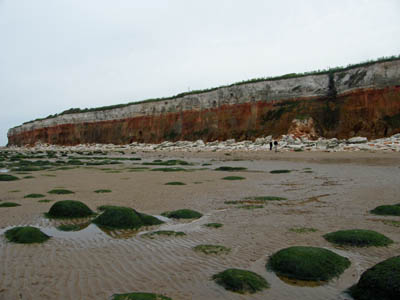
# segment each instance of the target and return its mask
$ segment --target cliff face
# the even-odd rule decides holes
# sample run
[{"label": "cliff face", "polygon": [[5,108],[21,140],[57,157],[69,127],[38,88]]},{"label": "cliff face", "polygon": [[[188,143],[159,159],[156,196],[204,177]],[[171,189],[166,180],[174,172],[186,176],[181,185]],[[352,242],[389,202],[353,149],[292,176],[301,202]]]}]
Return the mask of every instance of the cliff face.
[{"label": "cliff face", "polygon": [[316,134],[326,137],[347,138],[358,135],[374,138],[390,135],[400,132],[400,60],[379,63],[335,73],[331,75],[317,75],[237,85],[199,94],[190,95],[170,100],[129,105],[125,107],[102,111],[62,115],[55,118],[32,122],[10,129],[8,133],[9,145],[27,145],[40,141],[44,143],[68,145],[83,143],[105,143],[124,144],[136,141],[156,143],[166,140],[191,140],[202,139],[206,141],[234,138],[240,140],[269,135],[278,136],[289,131],[296,120],[311,120]]}]

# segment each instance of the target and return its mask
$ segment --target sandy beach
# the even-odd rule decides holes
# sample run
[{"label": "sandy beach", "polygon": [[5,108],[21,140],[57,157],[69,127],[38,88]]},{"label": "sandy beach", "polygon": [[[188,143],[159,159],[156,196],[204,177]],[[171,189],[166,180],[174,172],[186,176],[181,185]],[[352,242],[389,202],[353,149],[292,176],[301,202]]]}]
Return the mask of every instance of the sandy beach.
[{"label": "sandy beach", "polygon": [[[121,164],[102,166],[81,166],[66,170],[44,170],[16,176],[31,176],[35,177],[0,183],[0,202],[16,202],[22,206],[0,209],[0,299],[109,299],[113,294],[139,291],[163,294],[175,300],[204,299],[352,299],[344,291],[357,282],[362,272],[381,261],[400,253],[400,217],[377,216],[368,212],[377,205],[400,203],[400,153],[339,152],[335,153],[315,152],[293,152],[277,153],[261,151],[224,153],[220,152],[165,152],[125,154],[143,159],[139,161],[125,161]],[[55,229],[58,224],[84,223],[89,220],[49,220],[43,216],[56,201],[68,199],[82,201],[95,211],[98,206],[108,204],[132,207],[141,212],[157,216],[166,211],[187,208],[201,212],[204,216],[200,219],[188,221],[167,220],[163,225],[144,228],[138,231],[105,231],[93,224],[78,232],[65,232]],[[295,245],[324,247],[350,259],[351,265],[340,277],[320,286],[313,287],[285,282],[264,267],[269,256],[281,249]],[[253,271],[267,279],[271,287],[255,294],[240,295],[226,290],[210,279],[213,275],[228,268],[239,268]],[[370,229],[384,234],[395,242],[387,247],[356,248],[335,246],[325,240],[321,235],[341,229]],[[42,244],[23,245],[7,242],[3,233],[12,226],[34,225],[53,238]],[[192,171],[182,172],[150,171],[157,166],[143,166],[142,162],[150,162],[156,159],[181,159],[193,164],[182,168]],[[264,202],[261,207],[245,207],[239,204],[227,204],[226,201],[237,201],[256,196],[280,196],[288,200]],[[230,253],[208,255],[194,251],[193,247],[202,244],[219,244],[231,249]],[[158,236],[149,239],[144,233],[156,230],[172,230],[185,232],[185,236]],[[68,195],[54,195],[46,193],[55,188],[64,188],[76,193]],[[243,167],[247,170],[230,172],[216,171],[220,166]],[[36,199],[23,197],[32,193],[45,194],[44,198]],[[210,228],[203,225],[214,222],[223,224],[222,228]],[[227,176],[242,176],[243,180],[222,180]],[[271,174],[270,170],[290,170],[289,173]],[[186,183],[178,186],[164,184],[173,181]],[[100,189],[110,189],[111,193],[94,193]],[[52,200],[48,203],[37,202],[42,199]],[[314,230],[302,232],[302,227]]]}]

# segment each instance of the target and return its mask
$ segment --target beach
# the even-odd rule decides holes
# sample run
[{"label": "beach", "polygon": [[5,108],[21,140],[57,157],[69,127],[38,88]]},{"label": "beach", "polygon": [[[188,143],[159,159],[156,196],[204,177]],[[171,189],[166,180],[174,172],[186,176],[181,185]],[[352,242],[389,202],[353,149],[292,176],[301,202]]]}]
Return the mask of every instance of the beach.
[{"label": "beach", "polygon": [[[357,282],[363,272],[382,260],[398,255],[400,248],[400,216],[375,216],[369,211],[380,205],[400,203],[400,156],[398,152],[291,152],[251,151],[209,152],[148,151],[132,153],[128,152],[119,155],[127,158],[134,157],[141,160],[123,160],[121,164],[97,165],[80,165],[65,169],[53,168],[31,172],[6,172],[21,178],[17,180],[0,182],[0,202],[15,202],[21,206],[0,209],[0,299],[110,299],[113,294],[133,292],[151,292],[179,299],[353,299],[343,292]],[[133,230],[105,230],[89,223],[90,219],[60,220],[47,219],[44,215],[57,200],[80,200],[95,211],[101,205],[127,206],[149,215],[160,216],[163,212],[186,208],[203,213],[202,218],[191,220],[164,219],[165,224]],[[291,246],[312,246],[325,248],[350,259],[351,265],[340,277],[318,286],[310,286],[302,282],[290,282],[277,276],[266,268],[268,257],[279,250]],[[270,284],[270,288],[254,294],[238,294],[226,290],[211,279],[213,275],[230,267],[253,271],[265,278]],[[343,229],[369,229],[384,234],[395,242],[391,246],[360,248],[335,246],[322,238],[324,234]],[[25,245],[8,242],[3,233],[12,226],[36,226],[51,237],[46,243]],[[189,164],[176,166],[184,170],[169,172],[151,170],[160,166],[142,164],[157,160],[182,160]],[[194,251],[194,247],[203,244],[223,245],[231,250],[225,254],[206,254]],[[55,229],[59,224],[88,224],[81,231],[65,232]],[[157,230],[168,230],[184,232],[183,236],[150,236],[145,234]],[[48,194],[51,189],[68,189],[75,193],[64,195]],[[281,197],[286,199],[260,202],[253,199],[262,196]],[[236,171],[216,171],[223,166],[242,168]],[[23,198],[30,193],[43,194],[42,198]],[[221,223],[221,228],[206,227],[207,223]],[[229,176],[241,177],[241,180],[224,180]],[[165,185],[170,182],[180,182],[185,185]],[[275,175],[272,170],[287,170]],[[105,193],[95,193],[102,189],[111,190]],[[110,153],[111,157],[119,157],[117,153]]]}]

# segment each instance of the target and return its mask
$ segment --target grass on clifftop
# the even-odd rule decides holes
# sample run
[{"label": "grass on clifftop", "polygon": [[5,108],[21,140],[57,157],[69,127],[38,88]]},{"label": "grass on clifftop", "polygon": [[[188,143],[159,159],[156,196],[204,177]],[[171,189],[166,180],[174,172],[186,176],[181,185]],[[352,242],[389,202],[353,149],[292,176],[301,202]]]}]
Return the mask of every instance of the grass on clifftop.
[{"label": "grass on clifftop", "polygon": [[385,205],[379,206],[369,212],[373,213],[371,214],[382,215],[387,215],[396,216],[400,216],[400,204],[395,204],[397,205]]},{"label": "grass on clifftop", "polygon": [[164,223],[164,222],[152,216],[140,213],[133,209],[128,207],[112,206],[101,206],[104,208],[104,212],[99,216],[95,218],[92,222],[98,225],[106,228],[115,229],[137,229],[143,226],[158,225]]},{"label": "grass on clifftop", "polygon": [[54,203],[47,214],[48,218],[81,218],[91,216],[95,213],[85,204],[79,201],[73,200],[65,200]]},{"label": "grass on clifftop", "polygon": [[396,256],[383,261],[377,264],[363,273],[357,284],[350,288],[349,292],[355,300],[396,300],[400,299],[400,256]]},{"label": "grass on clifftop", "polygon": [[267,264],[267,269],[272,270],[279,276],[283,276],[288,278],[309,281],[327,281],[342,274],[350,265],[350,261],[346,258],[336,254],[330,250],[314,247],[295,246],[280,250],[270,257]]},{"label": "grass on clifftop", "polygon": [[379,246],[386,246],[394,242],[385,236],[377,232],[370,230],[354,229],[352,230],[343,230],[330,233],[324,235],[323,237],[328,241],[335,244],[343,246],[343,245],[350,246],[360,247]]},{"label": "grass on clifftop", "polygon": [[172,300],[171,298],[161,295],[157,294],[149,293],[133,292],[135,293],[115,294],[112,296],[112,300]]},{"label": "grass on clifftop", "polygon": [[214,281],[228,290],[239,293],[254,293],[260,291],[264,289],[269,288],[269,284],[264,278],[257,274],[253,272],[245,270],[235,269],[228,269],[224,271],[214,275],[212,277]]},{"label": "grass on clifftop", "polygon": [[15,176],[7,174],[0,174],[0,181],[11,181],[18,180],[19,178]]},{"label": "grass on clifftop", "polygon": [[29,226],[25,226],[27,227],[15,227],[6,231],[5,233],[5,237],[11,242],[20,243],[41,243],[49,239],[50,238],[49,236],[45,234],[37,228]]},{"label": "grass on clifftop", "polygon": [[170,211],[162,213],[161,215],[165,217],[179,219],[196,219],[202,217],[202,214],[196,211],[188,209],[179,209],[181,210]]},{"label": "grass on clifftop", "polygon": [[225,87],[230,87],[239,86],[245,84],[260,82],[265,81],[273,81],[277,80],[302,77],[312,75],[320,75],[346,71],[355,68],[371,65],[376,63],[385,62],[395,61],[400,59],[400,55],[393,55],[395,56],[384,57],[355,64],[351,64],[344,67],[337,67],[314,71],[301,73],[291,73],[279,76],[269,77],[255,78],[238,82],[228,85],[200,90],[196,90],[185,92],[169,97],[157,98],[120,104],[100,107],[80,109],[81,108],[71,108],[60,113],[56,114],[50,115],[44,118],[39,118],[22,124],[26,124],[38,121],[54,118],[61,115],[69,114],[90,112],[97,111],[102,111],[126,107],[126,106],[135,105],[143,103],[166,101],[171,100],[189,95],[200,94],[216,90]]}]

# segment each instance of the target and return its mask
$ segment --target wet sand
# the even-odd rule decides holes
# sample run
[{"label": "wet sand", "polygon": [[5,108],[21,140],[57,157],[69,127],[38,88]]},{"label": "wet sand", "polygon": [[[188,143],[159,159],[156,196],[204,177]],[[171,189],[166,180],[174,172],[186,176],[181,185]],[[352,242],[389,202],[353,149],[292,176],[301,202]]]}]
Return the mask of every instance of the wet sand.
[{"label": "wet sand", "polygon": [[[217,153],[157,153],[136,153],[146,161],[168,158],[180,158],[197,164],[186,169],[196,169],[192,172],[177,172],[131,171],[129,167],[141,167],[130,162],[123,165],[84,167],[68,170],[31,172],[35,178],[0,183],[0,200],[20,203],[20,207],[0,208],[0,299],[109,299],[112,294],[138,291],[158,293],[177,299],[352,299],[342,292],[355,283],[363,271],[382,260],[399,254],[400,227],[390,226],[382,220],[400,221],[400,217],[386,217],[371,215],[368,211],[379,205],[400,203],[400,155],[396,153],[326,153],[322,152],[278,153],[253,152]],[[67,233],[54,228],[61,223],[82,223],[86,220],[63,221],[48,220],[42,216],[55,201],[66,199],[80,200],[93,209],[104,204],[129,206],[147,214],[158,215],[167,210],[189,208],[202,212],[205,216],[195,221],[169,221],[163,225],[144,229],[140,232],[126,231],[105,232],[92,224],[80,231]],[[281,249],[295,245],[304,245],[324,247],[349,258],[352,264],[339,278],[319,287],[305,287],[288,284],[265,269],[268,256]],[[213,282],[210,276],[227,268],[242,268],[257,272],[269,281],[271,288],[252,295],[241,295],[227,291]],[[322,234],[343,229],[372,229],[384,234],[396,242],[389,247],[353,248],[336,247],[324,240]],[[10,227],[23,225],[37,226],[53,237],[43,244],[23,245],[6,242],[3,232]],[[246,196],[285,196],[285,201],[269,201],[263,208],[245,209],[223,202],[243,200]],[[198,244],[218,244],[231,248],[231,253],[222,255],[206,255],[192,250]],[[157,236],[153,239],[143,237],[143,233],[153,230],[170,230],[183,231],[187,235],[180,237]],[[248,171],[232,172],[221,172],[213,170],[219,166],[246,167]],[[49,195],[48,190],[61,187],[74,191],[73,195]],[[40,199],[24,198],[29,193],[43,193],[53,202],[39,203]],[[315,228],[316,232],[300,233],[289,230],[295,227]],[[245,180],[232,181],[222,180],[223,176],[244,176]],[[293,171],[283,174],[269,174],[274,169],[288,169]],[[169,186],[164,183],[178,180],[187,184],[182,186]],[[205,227],[210,222],[222,223],[223,227],[216,229]],[[111,193],[93,193],[99,189],[111,189]],[[202,166],[205,162],[212,165]]]}]

